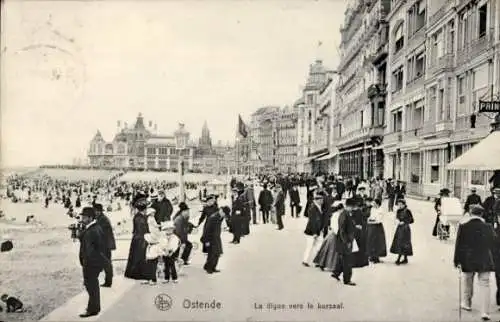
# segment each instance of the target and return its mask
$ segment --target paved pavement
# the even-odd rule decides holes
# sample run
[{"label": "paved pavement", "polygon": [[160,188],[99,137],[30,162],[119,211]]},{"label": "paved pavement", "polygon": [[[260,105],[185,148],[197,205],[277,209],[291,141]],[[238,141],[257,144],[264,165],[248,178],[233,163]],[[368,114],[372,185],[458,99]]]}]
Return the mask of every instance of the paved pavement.
[{"label": "paved pavement", "polygon": [[[287,214],[284,219],[285,229],[277,232],[275,225],[259,225],[251,227],[251,234],[243,239],[240,245],[229,244],[231,237],[228,233],[223,233],[224,251],[219,266],[222,272],[218,274],[208,275],[201,269],[205,258],[199,249],[194,254],[190,266],[184,268],[179,284],[160,284],[156,286],[133,285],[114,295],[113,300],[103,299],[103,312],[94,320],[107,321],[333,321],[457,321],[459,316],[458,303],[458,273],[452,266],[453,243],[438,241],[430,235],[435,218],[432,204],[424,201],[409,200],[409,208],[414,212],[415,222],[412,228],[414,251],[415,256],[411,257],[409,265],[399,266],[394,265],[395,256],[390,254],[383,263],[354,270],[353,280],[359,285],[348,287],[330,277],[329,273],[300,265],[305,245],[303,232],[306,218],[293,219]],[[65,311],[52,315],[52,320],[76,320],[76,315],[82,308],[73,303],[67,305]],[[386,215],[385,222],[388,248],[391,244],[395,223],[393,213]],[[155,298],[161,294],[168,295],[172,302],[171,308],[163,311],[155,307]],[[462,321],[478,321],[479,317],[477,301],[473,301],[473,312],[462,312]],[[214,303],[215,308],[192,308],[195,301]],[[499,320],[500,312],[492,305],[492,319]],[[318,308],[318,304],[330,304],[329,308]],[[492,302],[495,289],[492,286]],[[71,306],[74,312],[69,316]],[[200,239],[193,235],[192,240]]]}]

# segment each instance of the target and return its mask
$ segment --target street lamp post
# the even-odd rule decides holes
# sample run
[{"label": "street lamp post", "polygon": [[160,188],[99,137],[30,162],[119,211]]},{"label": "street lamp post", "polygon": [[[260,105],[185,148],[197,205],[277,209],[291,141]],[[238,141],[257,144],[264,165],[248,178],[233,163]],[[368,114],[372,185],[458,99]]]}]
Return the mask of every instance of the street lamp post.
[{"label": "street lamp post", "polygon": [[183,127],[181,125],[181,129],[179,131],[178,135],[176,139],[176,148],[178,152],[179,156],[178,166],[179,180],[179,202],[185,202],[185,187],[184,176],[185,166],[183,152],[185,150],[186,146],[186,141],[185,143],[186,138],[183,135],[182,131],[180,131]]}]

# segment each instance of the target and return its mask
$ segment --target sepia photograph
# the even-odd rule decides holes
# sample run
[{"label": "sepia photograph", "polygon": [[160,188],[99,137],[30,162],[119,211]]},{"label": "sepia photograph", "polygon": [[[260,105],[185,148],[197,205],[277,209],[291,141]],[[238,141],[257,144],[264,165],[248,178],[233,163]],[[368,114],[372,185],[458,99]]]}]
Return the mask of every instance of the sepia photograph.
[{"label": "sepia photograph", "polygon": [[191,321],[196,322],[349,321],[500,321],[500,0],[0,0],[0,322],[37,321]]}]

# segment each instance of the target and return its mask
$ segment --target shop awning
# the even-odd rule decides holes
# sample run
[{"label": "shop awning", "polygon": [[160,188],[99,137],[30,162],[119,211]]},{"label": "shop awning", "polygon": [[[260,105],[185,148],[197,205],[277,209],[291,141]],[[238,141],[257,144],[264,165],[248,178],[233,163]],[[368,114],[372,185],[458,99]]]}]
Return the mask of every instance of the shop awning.
[{"label": "shop awning", "polygon": [[331,159],[337,155],[338,155],[338,149],[335,149],[335,150],[315,160],[316,161],[323,161]]},{"label": "shop awning", "polygon": [[310,162],[315,161],[322,157],[329,154],[328,153],[327,151],[326,153],[322,153],[314,156],[311,156],[305,159],[306,162]]},{"label": "shop awning", "polygon": [[480,170],[484,171],[500,169],[500,131],[495,131],[482,140],[476,145],[459,157],[448,164],[447,169],[451,170],[455,170],[459,169],[464,170]]}]

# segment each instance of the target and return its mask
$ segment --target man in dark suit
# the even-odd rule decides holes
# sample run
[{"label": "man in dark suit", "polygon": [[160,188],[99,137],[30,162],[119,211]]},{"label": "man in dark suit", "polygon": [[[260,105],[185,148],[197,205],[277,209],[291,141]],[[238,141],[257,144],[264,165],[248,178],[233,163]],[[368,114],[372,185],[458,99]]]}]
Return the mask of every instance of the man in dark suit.
[{"label": "man in dark suit", "polygon": [[299,217],[300,209],[300,197],[297,184],[294,181],[292,188],[289,193],[290,195],[290,201],[291,215],[292,219],[294,217],[298,218]]},{"label": "man in dark suit", "polygon": [[306,209],[308,221],[304,233],[306,236],[306,248],[304,253],[302,265],[309,267],[311,258],[313,258],[317,251],[318,245],[321,245],[321,232],[323,228],[324,221],[322,212],[323,208],[324,196],[321,194],[316,194],[313,198],[311,205]]},{"label": "man in dark suit", "polygon": [[219,258],[223,251],[221,236],[221,225],[225,217],[230,214],[230,210],[228,206],[222,207],[216,212],[211,214],[207,219],[206,223],[201,240],[204,246],[204,252],[207,253],[207,257],[206,262],[204,266],[205,271],[209,274],[220,272],[216,269],[218,262]]},{"label": "man in dark suit", "polygon": [[174,233],[179,239],[182,245],[184,245],[184,249],[181,255],[181,259],[182,259],[185,265],[189,265],[189,259],[191,252],[193,246],[191,242],[189,241],[188,236],[193,227],[193,226],[189,221],[189,208],[186,203],[182,202],[179,205],[179,209],[180,215],[174,218]]},{"label": "man in dark suit", "polygon": [[236,189],[232,205],[231,222],[231,231],[233,235],[233,240],[230,242],[234,244],[239,244],[241,237],[243,233],[246,217],[247,209],[246,197],[244,191],[244,187],[242,183],[238,182],[236,185]]},{"label": "man in dark suit", "polygon": [[472,205],[469,210],[470,216],[466,221],[461,223],[458,228],[454,255],[454,265],[461,268],[463,275],[463,293],[461,306],[462,310],[471,311],[471,304],[473,292],[473,285],[474,275],[478,275],[481,306],[482,320],[489,320],[490,292],[489,282],[491,273],[495,270],[495,267],[492,256],[494,248],[494,233],[490,225],[487,224],[483,218],[484,212],[484,208],[478,205]]},{"label": "man in dark suit", "polygon": [[338,232],[335,246],[335,250],[338,256],[335,268],[331,276],[340,281],[339,275],[343,274],[343,284],[352,286],[357,285],[351,281],[352,275],[352,250],[356,227],[352,218],[351,217],[351,213],[353,209],[357,204],[355,199],[351,198],[346,200],[346,207],[340,214],[338,220]]},{"label": "man in dark suit", "polygon": [[96,213],[92,207],[85,207],[82,211],[81,217],[82,223],[86,226],[79,236],[80,242],[79,260],[83,270],[84,284],[89,295],[88,305],[85,313],[79,315],[83,318],[97,315],[100,311],[100,293],[98,276],[107,264],[108,260],[104,254],[108,248],[104,239],[104,234],[101,228],[97,223],[96,218]]},{"label": "man in dark suit", "polygon": [[97,203],[93,206],[96,214],[96,221],[102,230],[105,243],[106,247],[104,254],[108,260],[107,264],[104,268],[105,274],[105,282],[100,286],[107,287],[111,287],[112,285],[113,274],[112,259],[112,251],[116,249],[116,244],[114,235],[111,223],[108,217],[104,213],[102,204]]},{"label": "man in dark suit", "polygon": [[276,187],[276,199],[274,205],[276,213],[277,224],[278,226],[277,230],[282,230],[284,227],[283,223],[282,218],[285,214],[285,198],[282,187],[278,184]]},{"label": "man in dark suit", "polygon": [[168,221],[171,219],[172,211],[173,213],[173,208],[171,202],[166,198],[164,190],[160,190],[158,194],[158,199],[154,200],[151,206],[156,211],[155,214],[155,219],[159,226],[162,222]]},{"label": "man in dark suit", "polygon": [[258,202],[262,213],[263,223],[266,224],[269,220],[269,212],[270,212],[273,201],[273,197],[271,192],[267,188],[267,184],[263,184],[263,190],[259,193]]},{"label": "man in dark suit", "polygon": [[482,205],[481,197],[476,193],[477,191],[477,189],[473,187],[472,189],[471,187],[471,194],[467,196],[466,203],[465,201],[464,208],[464,213],[468,213],[471,205]]}]

